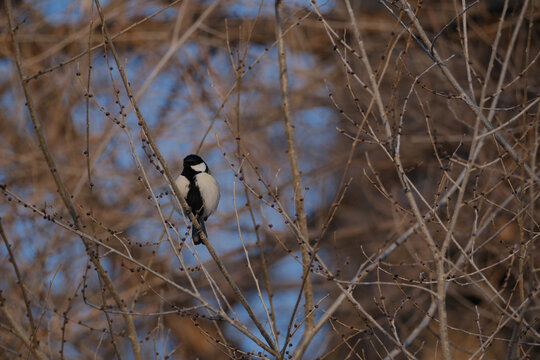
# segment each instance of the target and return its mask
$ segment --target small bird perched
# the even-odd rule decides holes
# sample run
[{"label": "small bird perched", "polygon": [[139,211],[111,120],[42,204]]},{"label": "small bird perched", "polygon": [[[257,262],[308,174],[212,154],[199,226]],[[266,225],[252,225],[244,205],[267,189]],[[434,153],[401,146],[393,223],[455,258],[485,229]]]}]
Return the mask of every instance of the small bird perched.
[{"label": "small bird perched", "polygon": [[[185,157],[183,161],[183,168],[182,172],[175,181],[181,195],[186,201],[194,215],[197,219],[206,237],[207,237],[205,222],[210,215],[215,211],[218,205],[220,197],[219,185],[213,176],[211,175],[207,165],[202,158],[194,154]],[[201,244],[200,233],[193,225],[192,230],[192,237],[195,244]]]}]

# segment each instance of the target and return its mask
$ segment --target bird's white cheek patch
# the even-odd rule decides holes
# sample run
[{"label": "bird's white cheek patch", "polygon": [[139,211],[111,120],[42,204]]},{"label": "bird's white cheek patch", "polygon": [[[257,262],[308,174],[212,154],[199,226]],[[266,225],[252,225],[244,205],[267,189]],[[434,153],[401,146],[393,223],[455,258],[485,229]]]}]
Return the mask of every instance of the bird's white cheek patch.
[{"label": "bird's white cheek patch", "polygon": [[206,164],[204,163],[200,163],[202,164],[195,165],[190,167],[194,170],[198,172],[205,172],[206,170]]}]

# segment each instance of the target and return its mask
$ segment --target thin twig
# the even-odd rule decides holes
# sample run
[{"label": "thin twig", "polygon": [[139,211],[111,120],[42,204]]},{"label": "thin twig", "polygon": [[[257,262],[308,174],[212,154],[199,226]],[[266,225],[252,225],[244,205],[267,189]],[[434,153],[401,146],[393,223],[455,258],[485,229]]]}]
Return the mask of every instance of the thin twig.
[{"label": "thin twig", "polygon": [[4,299],[0,292],[0,310],[8,322],[11,327],[9,330],[16,336],[21,340],[34,356],[40,360],[47,360],[47,358],[43,352],[37,348],[29,336],[26,334],[17,321],[13,318],[12,313],[6,306],[6,299]]},{"label": "thin twig", "polygon": [[26,309],[26,314],[28,318],[30,326],[31,334],[30,339],[32,343],[32,346],[36,346],[37,337],[36,326],[33,317],[30,301],[27,292],[26,288],[25,283],[21,274],[14,255],[3,228],[2,224],[2,220],[0,217],[0,234],[8,252],[9,260],[12,265],[14,269],[17,280],[17,283],[20,287]]}]

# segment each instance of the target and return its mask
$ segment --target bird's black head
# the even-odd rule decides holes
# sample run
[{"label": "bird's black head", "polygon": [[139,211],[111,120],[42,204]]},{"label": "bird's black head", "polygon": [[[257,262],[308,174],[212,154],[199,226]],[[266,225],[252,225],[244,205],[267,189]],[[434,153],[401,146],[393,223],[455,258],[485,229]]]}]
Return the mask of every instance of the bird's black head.
[{"label": "bird's black head", "polygon": [[197,165],[204,162],[202,158],[199,156],[195,154],[191,154],[187,156],[186,156],[183,161],[184,166]]},{"label": "bird's black head", "polygon": [[208,172],[208,168],[206,164],[203,159],[199,156],[194,154],[190,154],[184,158],[183,163],[184,168],[182,173],[184,176],[191,175],[203,172]]}]

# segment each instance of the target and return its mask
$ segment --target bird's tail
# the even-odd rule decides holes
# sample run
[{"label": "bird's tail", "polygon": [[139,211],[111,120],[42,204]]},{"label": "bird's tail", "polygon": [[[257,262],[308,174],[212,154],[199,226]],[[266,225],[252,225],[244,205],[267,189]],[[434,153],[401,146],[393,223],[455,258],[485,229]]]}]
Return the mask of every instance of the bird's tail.
[{"label": "bird's tail", "polygon": [[200,232],[202,231],[204,234],[206,238],[208,238],[204,220],[201,216],[200,218],[197,219],[201,227],[201,230],[199,231],[194,227],[196,226],[192,226],[192,237],[195,245],[202,244],[202,242],[200,238]]}]

